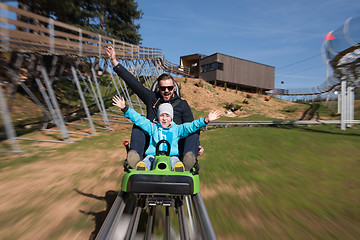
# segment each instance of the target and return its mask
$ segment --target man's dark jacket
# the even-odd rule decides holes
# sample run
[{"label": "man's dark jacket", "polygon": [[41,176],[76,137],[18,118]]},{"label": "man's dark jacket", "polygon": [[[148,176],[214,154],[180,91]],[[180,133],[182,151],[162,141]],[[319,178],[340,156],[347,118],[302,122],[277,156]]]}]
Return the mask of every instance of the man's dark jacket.
[{"label": "man's dark jacket", "polygon": [[[120,64],[116,65],[113,70],[118,74],[118,76],[122,78],[140,99],[145,103],[147,112],[147,118],[152,121],[157,118],[157,111],[160,104],[165,102],[161,96],[159,92],[154,92],[146,88],[128,71]],[[173,121],[177,124],[181,124],[186,122],[190,122],[194,120],[193,115],[189,106],[186,100],[182,100],[174,91],[174,95],[170,98],[170,102],[174,108],[174,116]]]}]

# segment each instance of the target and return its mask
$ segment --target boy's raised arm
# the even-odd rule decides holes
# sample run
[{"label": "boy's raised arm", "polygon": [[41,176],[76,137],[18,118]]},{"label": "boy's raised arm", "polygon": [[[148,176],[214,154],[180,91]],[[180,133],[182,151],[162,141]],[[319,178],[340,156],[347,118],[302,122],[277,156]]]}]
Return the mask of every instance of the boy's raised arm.
[{"label": "boy's raised arm", "polygon": [[184,123],[180,125],[179,126],[178,131],[180,138],[184,138],[198,130],[202,127],[206,126],[209,122],[219,119],[221,114],[221,111],[217,110],[212,110],[205,118],[201,118],[193,121],[191,122]]},{"label": "boy's raised arm", "polygon": [[204,120],[206,124],[207,124],[212,121],[214,121],[220,118],[221,111],[217,110],[212,110]]},{"label": "boy's raised arm", "polygon": [[113,105],[119,107],[124,113],[124,117],[125,117],[131,120],[133,123],[141,128],[150,135],[150,134],[153,130],[153,125],[154,125],[150,120],[138,113],[133,109],[126,106],[125,101],[123,97],[120,98],[119,96],[115,96],[111,99],[113,100]]},{"label": "boy's raised arm", "polygon": [[119,107],[120,109],[124,109],[126,106],[125,101],[123,97],[119,98],[121,97],[115,95],[114,97],[113,95],[113,99],[112,97],[113,103],[111,103],[115,106]]}]

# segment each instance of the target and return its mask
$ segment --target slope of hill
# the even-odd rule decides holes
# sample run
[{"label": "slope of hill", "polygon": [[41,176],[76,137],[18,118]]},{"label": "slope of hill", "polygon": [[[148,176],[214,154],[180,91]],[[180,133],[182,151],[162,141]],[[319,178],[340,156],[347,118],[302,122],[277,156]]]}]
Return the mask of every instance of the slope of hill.
[{"label": "slope of hill", "polygon": [[[181,88],[181,96],[188,101],[190,106],[198,111],[208,111],[212,109],[217,109],[224,112],[223,116],[233,118],[233,120],[266,120],[271,119],[294,120],[301,119],[304,113],[310,106],[306,104],[302,104],[286,101],[272,96],[255,93],[250,93],[234,89],[227,88],[225,91],[224,87],[214,86],[200,79],[194,79],[176,78]],[[326,115],[317,116],[317,119],[328,119],[331,114],[324,114]],[[231,105],[240,109],[231,111],[225,107]]]}]

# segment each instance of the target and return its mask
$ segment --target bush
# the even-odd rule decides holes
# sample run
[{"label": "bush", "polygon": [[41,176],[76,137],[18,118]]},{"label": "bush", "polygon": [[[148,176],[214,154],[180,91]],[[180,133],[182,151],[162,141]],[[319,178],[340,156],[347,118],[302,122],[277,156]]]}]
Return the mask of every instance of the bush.
[{"label": "bush", "polygon": [[202,81],[199,79],[199,80],[196,84],[195,82],[195,86],[203,88],[202,87],[204,86]]},{"label": "bush", "polygon": [[298,107],[287,107],[281,110],[282,111],[289,113],[293,113],[296,112],[297,108]]},{"label": "bush", "polygon": [[229,103],[225,103],[225,106],[224,106],[226,109],[231,111],[234,112],[238,110],[242,110],[242,106],[238,104]]}]

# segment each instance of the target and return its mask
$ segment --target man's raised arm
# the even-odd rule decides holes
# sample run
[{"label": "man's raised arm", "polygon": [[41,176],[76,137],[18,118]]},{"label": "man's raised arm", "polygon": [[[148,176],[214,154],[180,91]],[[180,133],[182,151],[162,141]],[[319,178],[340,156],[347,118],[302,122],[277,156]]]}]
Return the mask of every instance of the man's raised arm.
[{"label": "man's raised arm", "polygon": [[125,68],[116,60],[116,54],[114,48],[108,45],[107,50],[107,54],[111,63],[112,63],[114,67],[114,71],[118,74],[118,76],[124,80],[127,84],[141,100],[145,102],[147,97],[152,93],[152,91],[144,87],[141,82],[140,82]]}]

